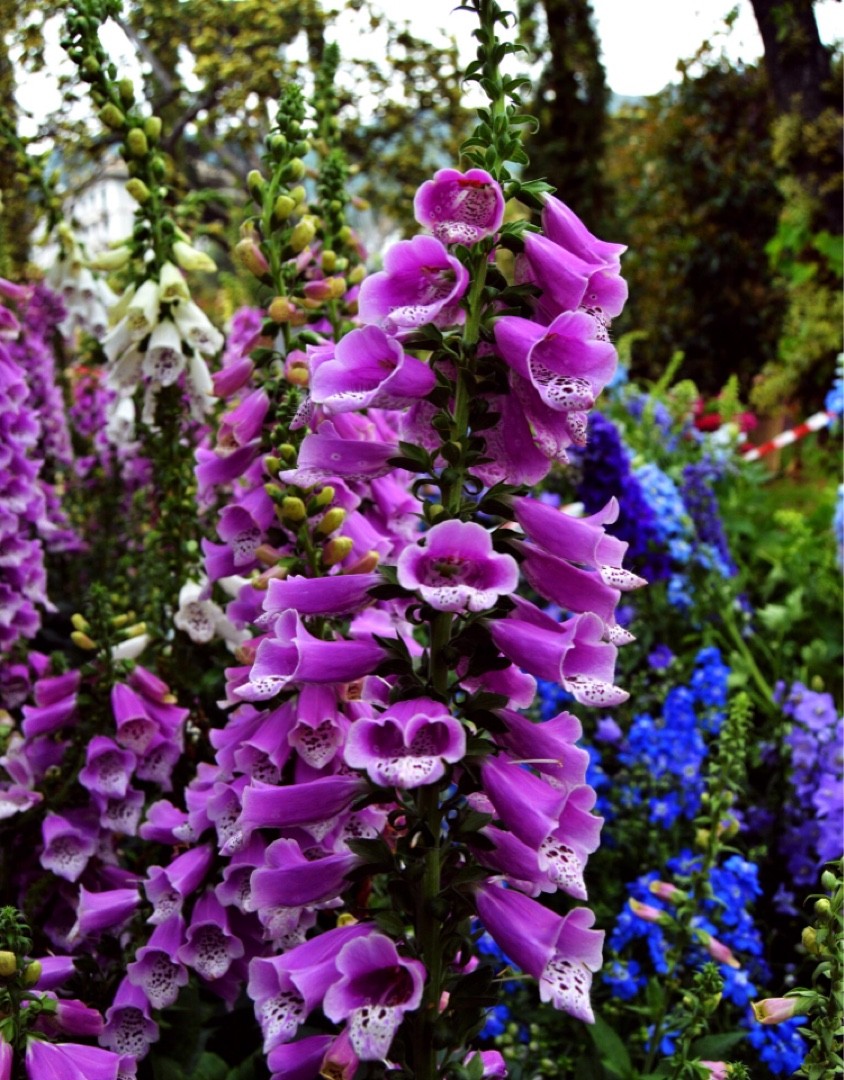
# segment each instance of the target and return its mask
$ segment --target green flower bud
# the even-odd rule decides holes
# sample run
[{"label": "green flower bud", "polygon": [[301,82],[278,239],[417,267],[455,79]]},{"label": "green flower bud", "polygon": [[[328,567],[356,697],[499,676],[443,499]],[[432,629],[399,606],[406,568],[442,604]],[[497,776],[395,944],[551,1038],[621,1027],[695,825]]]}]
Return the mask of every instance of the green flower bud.
[{"label": "green flower bud", "polygon": [[297,157],[288,162],[283,172],[284,178],[289,180],[298,181],[305,177],[306,171],[305,165],[301,158]]},{"label": "green flower bud", "polygon": [[159,139],[162,128],[162,121],[160,117],[156,116],[149,116],[144,121],[144,130],[148,140],[154,143]]},{"label": "green flower bud", "polygon": [[114,104],[109,102],[101,108],[98,115],[101,121],[105,126],[115,130],[120,130],[126,125],[126,118],[122,111]]},{"label": "green flower bud", "polygon": [[17,957],[15,953],[7,950],[2,950],[0,953],[0,977],[7,978],[15,974],[17,970]]},{"label": "green flower bud", "polygon": [[101,67],[96,57],[89,55],[85,57],[81,66],[84,73],[91,75],[95,75],[100,72]]},{"label": "green flower bud", "polygon": [[347,557],[352,551],[354,544],[353,540],[349,537],[342,536],[333,538],[325,545],[322,555],[322,559],[324,567],[329,567],[337,564]]},{"label": "green flower bud", "polygon": [[346,516],[346,511],[340,507],[331,507],[325,514],[316,529],[317,534],[327,536],[336,531],[344,523]]},{"label": "green flower bud", "polygon": [[80,631],[73,631],[70,636],[72,642],[78,647],[86,651],[95,651],[97,647],[96,643],[86,634]]},{"label": "green flower bud", "polygon": [[336,268],[337,262],[337,254],[332,250],[323,250],[321,258],[322,268],[326,273],[333,273]]},{"label": "green flower bud", "polygon": [[246,175],[247,186],[253,198],[260,203],[262,199],[265,182],[264,178],[259,170],[253,169]]},{"label": "green flower bud", "polygon": [[302,499],[294,496],[285,496],[281,503],[281,511],[283,519],[287,522],[296,524],[304,520],[306,516],[306,508]]},{"label": "green flower bud", "polygon": [[309,245],[316,235],[316,225],[314,219],[310,217],[304,217],[301,221],[297,223],[291,234],[289,245],[293,252],[300,253]]},{"label": "green flower bud", "polygon": [[282,222],[288,219],[295,209],[297,204],[289,195],[279,195],[275,203],[273,211],[273,215],[276,221]]},{"label": "green flower bud", "polygon": [[133,81],[128,78],[123,78],[118,83],[118,89],[120,97],[124,107],[129,108],[134,104],[135,98],[135,94]]},{"label": "green flower bud", "polygon": [[304,203],[307,197],[307,193],[305,187],[302,185],[297,185],[289,193],[294,202],[298,204]]},{"label": "green flower bud", "polygon": [[33,960],[25,967],[23,981],[25,987],[31,987],[35,985],[41,977],[42,971],[42,963],[38,960]]},{"label": "green flower bud", "polygon": [[334,487],[326,484],[314,498],[314,503],[317,508],[320,509],[329,505],[332,501],[336,493]]},{"label": "green flower bud", "polygon": [[143,158],[149,151],[148,141],[144,132],[140,127],[130,128],[126,136],[126,143],[129,151],[135,158]]}]

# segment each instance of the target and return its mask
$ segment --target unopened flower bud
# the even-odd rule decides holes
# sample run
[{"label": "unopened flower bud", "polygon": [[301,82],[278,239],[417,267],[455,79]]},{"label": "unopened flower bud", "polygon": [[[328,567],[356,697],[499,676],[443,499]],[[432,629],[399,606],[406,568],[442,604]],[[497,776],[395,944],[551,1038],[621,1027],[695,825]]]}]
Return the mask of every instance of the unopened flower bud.
[{"label": "unopened flower bud", "polygon": [[289,383],[296,386],[303,387],[307,387],[309,383],[309,371],[307,363],[302,360],[294,360],[286,365],[285,377]]},{"label": "unopened flower bud", "polygon": [[160,117],[154,115],[144,119],[144,130],[148,140],[154,143],[159,139],[162,128],[162,121]]},{"label": "unopened flower bud", "polygon": [[673,922],[670,916],[664,911],[647,904],[642,903],[634,898],[629,898],[628,903],[630,908],[635,915],[645,921],[663,925],[669,924]]},{"label": "unopened flower bud", "polygon": [[760,1023],[766,1025],[774,1025],[789,1020],[797,1014],[797,999],[790,997],[774,998],[751,1003],[755,1019]]},{"label": "unopened flower bud", "polygon": [[306,510],[305,505],[301,498],[293,496],[285,496],[281,503],[281,511],[283,519],[288,522],[294,523],[298,523],[304,520],[306,516]]},{"label": "unopened flower bud", "polygon": [[104,251],[86,260],[86,265],[92,269],[107,272],[122,269],[128,262],[131,256],[131,249],[125,245],[121,245],[115,248]]},{"label": "unopened flower bud", "polygon": [[366,268],[361,264],[352,269],[347,276],[348,282],[351,285],[356,285],[363,281],[366,276]]},{"label": "unopened flower bud", "polygon": [[329,274],[335,270],[337,261],[337,254],[332,250],[324,249],[321,254],[321,263],[323,271]]},{"label": "unopened flower bud", "polygon": [[347,224],[339,230],[338,237],[342,243],[349,244],[352,240],[354,235],[352,230]]},{"label": "unopened flower bud", "polygon": [[179,266],[186,271],[192,271],[211,272],[216,270],[216,262],[206,253],[181,240],[176,240],[173,245],[173,254]]},{"label": "unopened flower bud", "polygon": [[23,978],[24,987],[31,987],[37,984],[42,974],[43,968],[40,960],[33,960],[25,967]]},{"label": "unopened flower bud", "polygon": [[314,497],[314,506],[320,509],[329,505],[334,499],[336,492],[334,487],[330,485],[325,485]]},{"label": "unopened flower bud", "polygon": [[15,974],[17,970],[17,957],[15,953],[7,950],[2,950],[0,953],[0,977],[7,978]]},{"label": "unopened flower bud", "polygon": [[735,957],[729,948],[722,942],[703,931],[698,931],[698,938],[706,949],[709,954],[717,963],[724,964],[735,969],[741,968],[741,964]]},{"label": "unopened flower bud", "polygon": [[120,130],[124,127],[126,120],[124,113],[113,103],[109,102],[100,109],[99,114],[99,118],[104,125],[114,130]]},{"label": "unopened flower bud", "polygon": [[134,177],[126,181],[125,189],[134,200],[143,206],[149,199],[151,194],[146,184],[140,178]]},{"label": "unopened flower bud", "polygon": [[295,181],[301,180],[306,175],[306,168],[304,162],[298,157],[290,160],[285,168],[284,173],[285,178]]},{"label": "unopened flower bud", "polygon": [[825,916],[829,915],[831,911],[831,905],[829,899],[826,897],[820,897],[815,903],[814,907],[815,911],[818,915]]},{"label": "unopened flower bud", "polygon": [[262,199],[265,182],[264,178],[259,170],[253,169],[247,174],[246,181],[250,193],[259,203]]},{"label": "unopened flower bud", "polygon": [[306,216],[299,221],[293,230],[290,237],[289,243],[290,249],[296,253],[303,251],[309,245],[316,235],[316,224],[312,217]]},{"label": "unopened flower bud", "polygon": [[160,302],[171,303],[179,300],[190,301],[190,291],[188,285],[178,267],[171,262],[167,261],[163,264],[159,277]]},{"label": "unopened flower bud", "polygon": [[274,456],[268,455],[263,460],[264,467],[268,474],[273,477],[277,476],[281,468],[282,463],[281,463],[280,459]]},{"label": "unopened flower bud", "polygon": [[337,917],[337,927],[345,927],[355,925],[359,922],[358,921],[355,916],[348,912],[344,912]]},{"label": "unopened flower bud", "polygon": [[331,285],[331,299],[341,299],[348,289],[347,280],[341,276],[335,276],[330,279]]},{"label": "unopened flower bud", "polygon": [[144,622],[140,622],[124,628],[121,632],[122,636],[127,639],[136,638],[144,635],[147,631],[147,624]]},{"label": "unopened flower bud", "polygon": [[96,644],[86,633],[79,631],[73,631],[70,636],[72,642],[78,647],[87,651],[94,651],[98,648]]},{"label": "unopened flower bud", "polygon": [[372,550],[356,563],[344,571],[346,575],[371,573],[376,569],[380,561],[380,554],[376,551]]},{"label": "unopened flower bud", "polygon": [[235,245],[234,254],[236,260],[257,277],[262,277],[270,270],[266,259],[255,242],[250,239],[242,239]]},{"label": "unopened flower bud", "polygon": [[687,894],[671,883],[660,881],[654,881],[649,884],[649,891],[659,898],[672,903],[678,903],[687,898]]},{"label": "unopened flower bud", "polygon": [[329,567],[337,564],[347,557],[351,552],[354,546],[353,540],[349,537],[342,536],[331,539],[324,547],[322,557],[323,565]]},{"label": "unopened flower bud", "polygon": [[296,449],[292,444],[284,443],[277,448],[278,454],[285,462],[290,463],[295,462],[297,457]]},{"label": "unopened flower bud", "polygon": [[129,108],[134,104],[135,98],[135,93],[133,81],[128,78],[124,78],[118,81],[118,91],[124,107]]},{"label": "unopened flower bud", "polygon": [[346,516],[346,511],[340,507],[332,507],[325,513],[316,530],[319,535],[328,536],[342,526]]},{"label": "unopened flower bud", "polygon": [[265,543],[257,546],[254,551],[254,555],[257,560],[267,566],[274,566],[282,556],[270,545]]},{"label": "unopened flower bud", "polygon": [[81,613],[74,613],[71,617],[71,622],[75,630],[85,633],[90,630],[90,625]]},{"label": "unopened flower bud", "polygon": [[802,930],[801,940],[804,947],[810,952],[818,955],[820,951],[817,944],[817,933],[814,927],[808,926]]},{"label": "unopened flower bud", "polygon": [[142,158],[148,153],[149,149],[148,142],[144,130],[140,127],[134,127],[129,130],[126,136],[126,143],[129,150],[132,155],[137,158]]},{"label": "unopened flower bud", "polygon": [[297,204],[289,195],[279,195],[276,200],[273,210],[273,217],[278,222],[282,222],[288,219],[295,209]]},{"label": "unopened flower bud", "polygon": [[284,494],[281,488],[275,483],[266,483],[264,487],[265,492],[275,504],[280,504],[284,496]]},{"label": "unopened flower bud", "polygon": [[290,196],[297,205],[304,203],[307,197],[307,192],[304,186],[300,184],[291,189]]},{"label": "unopened flower bud", "polygon": [[284,296],[276,296],[270,303],[268,309],[268,315],[275,323],[282,324],[289,322],[296,309],[290,300]]},{"label": "unopened flower bud", "polygon": [[828,892],[833,892],[837,886],[837,882],[835,874],[829,870],[825,870],[821,877],[821,887]]}]

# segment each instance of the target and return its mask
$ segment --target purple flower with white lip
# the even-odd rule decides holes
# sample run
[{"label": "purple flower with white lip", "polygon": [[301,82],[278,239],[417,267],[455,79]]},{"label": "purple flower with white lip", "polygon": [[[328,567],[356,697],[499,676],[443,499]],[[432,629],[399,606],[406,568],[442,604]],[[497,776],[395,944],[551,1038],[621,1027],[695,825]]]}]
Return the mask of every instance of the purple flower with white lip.
[{"label": "purple flower with white lip", "polygon": [[359,314],[364,322],[380,324],[389,334],[410,330],[431,322],[440,327],[462,322],[465,314],[458,305],[469,284],[469,273],[457,259],[449,255],[443,244],[433,237],[418,236],[410,240],[397,242],[384,255],[384,270],[369,276],[362,283],[359,296]]},{"label": "purple flower with white lip", "polygon": [[436,782],[444,775],[446,763],[454,764],[466,754],[465,734],[459,721],[450,714],[446,706],[429,698],[417,698],[396,703],[379,715],[357,719],[350,728],[344,752],[346,763],[355,768],[365,769],[373,783],[405,789],[409,789]]},{"label": "purple flower with white lip", "polygon": [[487,171],[475,168],[464,173],[448,168],[437,171],[432,179],[422,184],[414,198],[414,216],[421,225],[430,229],[437,238],[445,243],[470,245],[497,232],[503,221],[505,203],[501,187]]},{"label": "purple flower with white lip", "polygon": [[127,966],[127,976],[133,984],[142,988],[152,1006],[159,1009],[166,1008],[175,1003],[181,987],[187,985],[189,978],[187,969],[176,958],[185,936],[185,921],[178,915],[173,915],[156,927],[148,942],[137,951],[136,960]]},{"label": "purple flower with white lip", "polygon": [[71,941],[87,938],[123,924],[129,920],[136,911],[140,898],[138,888],[120,888],[94,893],[82,886],[80,891],[76,914],[76,923],[67,938]]},{"label": "purple flower with white lip", "polygon": [[95,736],[88,745],[86,753],[86,764],[79,774],[80,783],[91,792],[106,798],[121,799],[125,797],[136,762],[135,754],[128,750],[123,750],[111,739],[104,736]]},{"label": "purple flower with white lip", "polygon": [[177,954],[179,960],[194,970],[205,979],[211,981],[221,978],[227,973],[233,961],[243,956],[245,951],[242,941],[231,932],[227,913],[213,892],[206,892],[199,898],[193,910],[185,944],[180,947]]},{"label": "purple flower with white lip", "polygon": [[451,520],[433,526],[417,544],[407,546],[400,556],[397,565],[399,584],[407,589],[418,591],[425,602],[438,610],[455,612],[466,611],[478,612],[492,608],[499,596],[511,594],[518,586],[518,567],[513,556],[494,553],[490,534],[478,523]]},{"label": "purple flower with white lip", "polygon": [[281,838],[270,845],[266,852],[266,865],[260,867],[251,874],[250,909],[255,911],[277,907],[302,907],[306,905],[320,903],[338,896],[346,886],[346,877],[362,860],[349,852],[316,858],[306,857],[295,840]]},{"label": "purple flower with white lip", "polygon": [[617,365],[616,349],[607,339],[598,322],[585,312],[563,312],[546,327],[517,316],[505,316],[497,320],[495,326],[495,341],[501,355],[519,376],[529,382],[546,406],[555,411],[567,413],[583,413],[593,406],[597,397],[612,377]]},{"label": "purple flower with white lip", "polygon": [[436,384],[436,376],[430,367],[422,361],[405,353],[400,343],[376,326],[368,326],[348,332],[335,346],[333,357],[311,366],[310,391],[312,401],[325,407],[328,413],[351,412],[370,407],[389,408],[402,408],[427,395]]},{"label": "purple flower with white lip", "polygon": [[211,866],[214,856],[210,843],[192,848],[178,856],[165,868],[154,866],[149,869],[147,879],[144,883],[144,889],[148,900],[153,906],[153,912],[147,921],[153,925],[160,924],[181,911],[184,899],[196,891],[203,881]]},{"label": "purple flower with white lip", "polygon": [[97,828],[92,819],[83,811],[68,810],[65,816],[48,813],[42,825],[44,848],[40,858],[41,865],[46,869],[70,882],[75,882],[80,877],[97,848]]},{"label": "purple flower with white lip", "polygon": [[343,945],[337,955],[336,966],[341,978],[328,989],[323,1004],[325,1015],[334,1022],[347,1021],[350,1040],[354,1051],[363,1062],[386,1058],[395,1033],[407,1012],[417,1009],[421,1002],[426,972],[422,962],[402,958],[391,939],[378,932]]},{"label": "purple flower with white lip", "polygon": [[150,1015],[150,1006],[144,991],[139,987],[134,985],[128,978],[124,978],[117,990],[112,1006],[107,1010],[105,1027],[99,1041],[117,1054],[129,1055],[137,1060],[143,1059],[148,1052],[150,1044],[157,1041],[159,1037],[159,1028]]},{"label": "purple flower with white lip", "polygon": [[589,996],[593,973],[601,968],[604,931],[593,931],[594,915],[588,908],[576,908],[562,917],[518,891],[485,884],[476,890],[476,903],[479,917],[502,950],[523,970],[539,981],[540,999],[588,1023],[595,1022]]}]

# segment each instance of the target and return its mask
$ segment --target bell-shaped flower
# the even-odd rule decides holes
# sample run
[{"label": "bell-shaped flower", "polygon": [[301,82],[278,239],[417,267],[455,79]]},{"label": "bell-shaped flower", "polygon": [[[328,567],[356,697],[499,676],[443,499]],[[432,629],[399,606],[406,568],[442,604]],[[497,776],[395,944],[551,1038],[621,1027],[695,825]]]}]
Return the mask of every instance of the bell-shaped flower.
[{"label": "bell-shaped flower", "polygon": [[566,789],[584,784],[589,760],[589,752],[576,744],[582,734],[582,727],[579,719],[564,711],[554,718],[540,723],[535,722],[516,712],[507,709],[499,712],[506,725],[506,731],[496,736],[496,741],[505,746],[516,758],[534,761],[539,772],[550,778],[555,785]]},{"label": "bell-shaped flower", "polygon": [[380,324],[389,334],[410,330],[432,322],[439,327],[461,322],[465,314],[458,305],[469,284],[469,274],[458,259],[449,255],[443,244],[431,236],[417,236],[410,240],[398,242],[388,249],[384,257],[384,270],[367,277],[361,285],[358,304],[360,317],[364,322]]},{"label": "bell-shaped flower", "polygon": [[384,656],[384,650],[372,640],[349,641],[345,640],[325,641],[307,633],[297,612],[289,610],[281,613],[275,623],[273,636],[264,638],[259,645],[247,682],[237,689],[238,696],[247,700],[263,700],[274,696],[289,685],[300,685],[308,683],[345,683],[354,681],[372,672]]},{"label": "bell-shaped flower", "polygon": [[313,366],[310,382],[311,399],[332,414],[373,407],[393,409],[406,407],[429,393],[437,381],[431,368],[422,361],[405,353],[399,341],[390,337],[377,325],[353,330],[342,337],[335,347],[333,357]]},{"label": "bell-shaped flower", "polygon": [[71,1043],[53,1043],[31,1036],[27,1040],[25,1059],[27,1074],[30,1080],[46,1080],[118,1080],[119,1056],[105,1049]]},{"label": "bell-shaped flower", "polygon": [[336,775],[283,787],[253,781],[243,792],[240,824],[245,835],[258,828],[290,828],[296,826],[309,826],[330,820],[348,808],[353,801],[367,790],[366,781],[357,776]]},{"label": "bell-shaped flower", "polygon": [[[316,1080],[320,1074],[334,1076],[323,1069],[326,1054],[337,1040],[334,1036],[311,1035],[292,1043],[278,1045],[267,1055],[267,1064],[272,1073],[271,1080]],[[344,1076],[337,1080],[347,1080]]]},{"label": "bell-shaped flower", "polygon": [[153,906],[153,912],[147,921],[154,926],[181,912],[184,900],[195,892],[203,882],[213,861],[214,853],[210,843],[193,847],[174,858],[167,867],[153,866],[149,868],[147,878],[144,882],[144,889],[148,900]]},{"label": "bell-shaped flower", "polygon": [[280,579],[271,579],[263,606],[264,612],[274,618],[286,609],[294,609],[302,616],[322,615],[339,616],[352,614],[372,602],[368,591],[383,582],[379,573],[361,573],[308,578],[295,575]]},{"label": "bell-shaped flower", "polygon": [[369,440],[340,437],[332,421],[323,421],[316,434],[307,434],[300,445],[296,469],[282,471],[279,476],[284,483],[304,487],[309,487],[336,478],[347,482],[367,480],[383,476],[393,471],[393,466],[388,462],[399,453],[394,443],[373,439]]},{"label": "bell-shaped flower", "polygon": [[614,497],[598,512],[588,517],[579,518],[532,498],[526,496],[512,499],[512,506],[518,523],[530,540],[554,556],[591,569],[620,568],[628,545],[605,531],[604,526],[618,520],[619,503]]},{"label": "bell-shaped flower", "polygon": [[336,966],[341,978],[328,989],[323,1004],[324,1014],[335,1023],[346,1021],[352,1047],[362,1062],[386,1058],[395,1033],[407,1012],[417,1009],[421,1002],[426,972],[422,962],[401,957],[391,939],[380,933],[374,933],[343,945],[336,957]]},{"label": "bell-shaped flower", "polygon": [[594,236],[574,212],[558,198],[546,194],[541,217],[543,233],[556,244],[567,249],[580,259],[595,266],[602,265],[608,268],[617,268],[620,264],[620,257],[627,249],[626,245],[601,240]]},{"label": "bell-shaped flower", "polygon": [[589,410],[602,390],[611,379],[617,365],[615,347],[600,333],[600,325],[588,313],[568,311],[559,315],[547,327],[517,316],[503,316],[496,321],[494,332],[497,347],[502,357],[520,377],[529,382],[543,403],[552,410],[567,413],[582,413]]},{"label": "bell-shaped flower", "polygon": [[160,303],[160,287],[158,282],[152,279],[147,279],[138,288],[130,298],[125,315],[125,325],[130,339],[136,341],[151,333],[158,323]]},{"label": "bell-shaped flower", "polygon": [[414,199],[414,216],[421,225],[430,229],[434,235],[444,243],[470,245],[497,232],[503,221],[505,202],[501,187],[487,171],[475,168],[464,173],[447,167],[435,173],[434,178],[422,184]]},{"label": "bell-shaped flower", "polygon": [[601,619],[590,613],[575,616],[560,625],[526,601],[518,600],[514,616],[491,623],[490,629],[493,640],[499,649],[513,662],[536,677],[559,683],[583,705],[618,705],[630,696],[612,683],[617,652],[615,646],[605,642],[605,627]]},{"label": "bell-shaped flower", "polygon": [[79,782],[91,792],[107,798],[118,799],[125,797],[136,762],[135,754],[130,750],[122,749],[110,738],[98,735],[91,739],[86,750],[86,764],[79,774]]},{"label": "bell-shaped flower", "polygon": [[143,990],[124,977],[118,988],[111,1006],[106,1012],[104,1030],[99,1040],[102,1045],[121,1055],[128,1055],[139,1061],[148,1054],[149,1046],[159,1038],[159,1028],[150,1015],[150,1005]]},{"label": "bell-shaped flower", "polygon": [[142,372],[156,384],[165,387],[174,384],[185,367],[187,358],[182,348],[182,339],[174,323],[169,320],[164,320],[155,326],[151,334],[147,348],[143,355]]},{"label": "bell-shaped flower", "polygon": [[270,845],[266,852],[266,865],[256,869],[251,876],[250,904],[252,910],[280,907],[302,907],[306,905],[320,903],[338,896],[346,886],[346,877],[361,861],[360,857],[350,853],[343,853],[317,858],[306,858],[296,840],[281,838]]},{"label": "bell-shaped flower", "polygon": [[223,335],[216,329],[202,310],[192,300],[188,299],[174,305],[172,312],[176,325],[182,338],[198,351],[207,355],[214,355],[223,347],[224,341]]},{"label": "bell-shaped flower", "polygon": [[235,645],[245,640],[248,634],[237,629],[218,605],[209,599],[204,598],[205,588],[200,582],[188,581],[181,587],[178,600],[178,608],[173,619],[175,626],[186,633],[195,643],[206,644],[216,636]]},{"label": "bell-shaped flower", "polygon": [[152,1006],[158,1009],[166,1008],[175,1003],[180,988],[188,984],[189,974],[184,965],[177,960],[178,952],[184,941],[185,925],[180,915],[173,915],[155,928],[147,943],[137,951],[135,960],[127,966],[127,978],[135,985],[142,988]]},{"label": "bell-shaped flower", "polygon": [[450,714],[446,706],[429,698],[417,698],[393,704],[384,713],[355,720],[349,731],[344,752],[346,763],[355,768],[365,769],[373,782],[380,785],[409,789],[436,782],[444,775],[446,763],[452,764],[462,759],[466,751],[465,733],[460,722]]},{"label": "bell-shaped flower", "polygon": [[588,908],[575,908],[563,917],[517,891],[490,884],[478,887],[475,897],[478,914],[485,927],[507,956],[524,971],[538,980],[541,1000],[588,1023],[595,1022],[589,996],[593,973],[601,968],[604,932],[593,930],[594,916]]},{"label": "bell-shaped flower", "polygon": [[144,701],[128,684],[116,683],[111,690],[111,706],[117,730],[116,737],[118,744],[137,753],[145,752],[159,732],[158,725],[148,711]]},{"label": "bell-shaped flower", "polygon": [[78,880],[97,848],[98,829],[90,816],[83,811],[69,810],[63,815],[48,812],[42,824],[43,850],[40,857],[41,866],[71,883]]},{"label": "bell-shaped flower", "polygon": [[303,761],[314,769],[323,769],[332,761],[345,741],[349,722],[338,710],[336,693],[333,687],[311,684],[302,688],[299,695],[296,720],[287,736],[288,745],[295,750]]},{"label": "bell-shaped flower", "polygon": [[518,586],[518,567],[513,556],[493,552],[490,534],[478,523],[450,520],[433,526],[417,544],[408,545],[400,555],[397,566],[399,584],[404,588],[418,591],[425,602],[438,610],[455,612],[466,611],[478,612],[491,608],[501,595],[510,595]]},{"label": "bell-shaped flower", "polygon": [[351,941],[373,934],[373,925],[358,923],[329,930],[278,955],[270,957],[257,957],[250,962],[247,991],[264,1036],[264,1052],[268,1054],[276,1047],[290,1041],[309,1013],[322,1002],[328,989],[340,977],[336,963],[339,954]]},{"label": "bell-shaped flower", "polygon": [[227,913],[213,891],[206,891],[196,902],[187,931],[186,940],[177,953],[178,959],[205,979],[211,981],[222,978],[229,970],[233,961],[243,956],[245,951],[242,941],[231,932]]},{"label": "bell-shaped flower", "polygon": [[95,893],[82,886],[80,890],[75,923],[68,935],[68,942],[76,942],[98,934],[105,930],[121,926],[133,916],[140,901],[138,888],[125,888],[111,889]]}]

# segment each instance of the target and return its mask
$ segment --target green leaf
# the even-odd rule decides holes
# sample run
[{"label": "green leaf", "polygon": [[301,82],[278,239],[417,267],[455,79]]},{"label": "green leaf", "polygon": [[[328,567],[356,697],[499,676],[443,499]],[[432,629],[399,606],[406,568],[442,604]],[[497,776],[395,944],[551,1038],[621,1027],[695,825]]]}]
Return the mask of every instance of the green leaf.
[{"label": "green leaf", "polygon": [[226,1080],[254,1080],[259,1062],[263,1061],[263,1052],[258,1050],[239,1065],[231,1069],[226,1076]]},{"label": "green leaf", "polygon": [[154,1080],[187,1080],[187,1074],[183,1071],[181,1066],[171,1058],[161,1057],[152,1057],[151,1061]]},{"label": "green leaf", "polygon": [[224,1059],[213,1053],[206,1051],[201,1056],[195,1068],[191,1072],[192,1080],[228,1080],[229,1068]]},{"label": "green leaf", "polygon": [[620,1037],[600,1016],[596,1014],[595,1023],[587,1028],[599,1053],[602,1065],[609,1074],[622,1080],[627,1080],[635,1075],[627,1048]]},{"label": "green leaf", "polygon": [[718,1061],[727,1059],[731,1050],[740,1042],[746,1038],[747,1032],[743,1031],[736,1031],[719,1034],[715,1034],[702,1037],[693,1042],[691,1048],[691,1054],[698,1059]]}]

